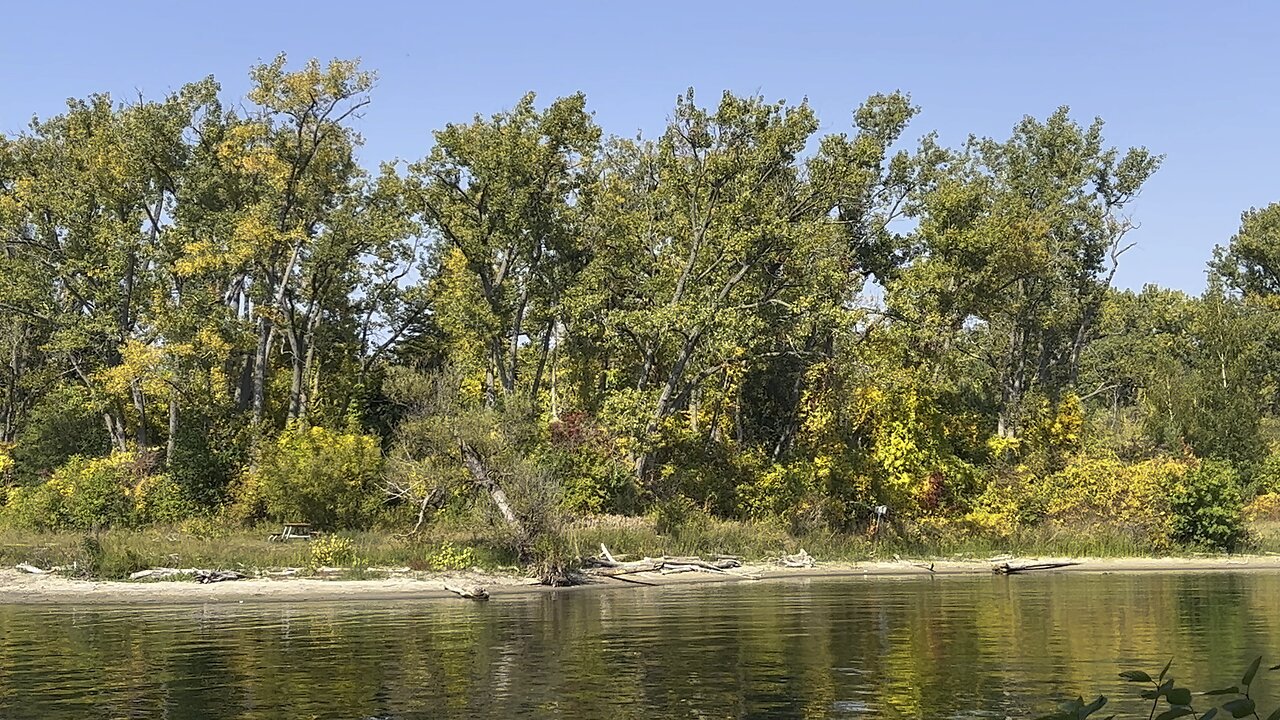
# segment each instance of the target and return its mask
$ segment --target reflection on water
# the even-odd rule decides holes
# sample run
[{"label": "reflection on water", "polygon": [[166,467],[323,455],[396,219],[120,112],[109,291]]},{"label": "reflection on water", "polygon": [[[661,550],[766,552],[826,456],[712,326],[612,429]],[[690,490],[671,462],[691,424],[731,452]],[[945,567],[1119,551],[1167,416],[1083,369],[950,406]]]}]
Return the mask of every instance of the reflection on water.
[{"label": "reflection on water", "polygon": [[[1232,683],[1253,653],[1280,659],[1280,574],[1152,574],[848,580],[561,592],[475,604],[457,601],[346,604],[234,605],[141,609],[0,606],[0,718],[394,718],[980,718],[1029,717],[1063,694],[1108,693],[1119,710],[1136,709],[1135,690],[1114,677],[1121,668],[1157,668],[1173,655],[1176,675],[1202,689]],[[1265,677],[1267,699],[1279,682]]]}]

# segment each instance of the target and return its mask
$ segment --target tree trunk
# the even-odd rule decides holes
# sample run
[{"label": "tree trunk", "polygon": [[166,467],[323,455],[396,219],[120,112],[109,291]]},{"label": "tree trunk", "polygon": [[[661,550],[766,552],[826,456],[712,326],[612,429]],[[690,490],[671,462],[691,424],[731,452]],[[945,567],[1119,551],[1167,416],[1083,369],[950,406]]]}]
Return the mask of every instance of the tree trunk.
[{"label": "tree trunk", "polygon": [[176,448],[179,418],[178,396],[176,390],[171,390],[169,400],[169,411],[168,432],[166,452],[166,463],[171,469],[173,464],[173,460],[176,453]]},{"label": "tree trunk", "polygon": [[289,326],[286,337],[289,344],[291,377],[288,412],[288,420],[293,421],[299,419],[303,411],[304,359],[304,352],[301,339],[293,328]]},{"label": "tree trunk", "polygon": [[548,323],[546,330],[543,335],[538,362],[530,392],[530,397],[536,401],[539,392],[541,388],[542,381],[549,358],[550,354],[550,348],[556,321],[553,320]]},{"label": "tree trunk", "polygon": [[126,452],[128,448],[127,433],[123,422],[110,411],[103,412],[103,418],[114,448],[117,452]]},{"label": "tree trunk", "polygon": [[525,529],[510,504],[505,492],[497,481],[492,476],[477,452],[466,441],[458,440],[459,448],[465,465],[472,477],[474,483],[479,487],[487,491],[499,512],[520,538],[525,539]]},{"label": "tree trunk", "polygon": [[131,394],[134,406],[138,414],[138,422],[136,430],[136,440],[139,452],[144,451],[149,447],[148,421],[147,414],[146,399],[137,380],[133,380],[130,386]]},{"label": "tree trunk", "polygon": [[[681,352],[668,376],[653,412],[645,428],[644,443],[648,443],[662,421],[671,414],[677,396],[680,383],[684,378],[686,368],[700,340],[701,329],[696,329],[683,344]],[[641,452],[634,462],[633,471],[635,479],[642,484],[651,469],[653,459],[651,451],[647,450]]]},{"label": "tree trunk", "polygon": [[272,327],[270,321],[259,315],[259,326],[258,341],[253,360],[251,395],[252,416],[255,424],[259,424],[263,421],[265,410],[265,389],[267,381],[267,366],[272,334]]}]

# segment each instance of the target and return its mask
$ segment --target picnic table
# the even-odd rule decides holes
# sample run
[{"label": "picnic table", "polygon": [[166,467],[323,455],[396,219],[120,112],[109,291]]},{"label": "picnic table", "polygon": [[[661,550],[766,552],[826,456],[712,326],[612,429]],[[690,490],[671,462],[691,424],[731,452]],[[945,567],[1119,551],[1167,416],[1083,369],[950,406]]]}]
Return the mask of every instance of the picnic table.
[{"label": "picnic table", "polygon": [[281,533],[271,535],[268,541],[277,542],[287,542],[294,539],[310,540],[313,534],[308,523],[284,523]]}]

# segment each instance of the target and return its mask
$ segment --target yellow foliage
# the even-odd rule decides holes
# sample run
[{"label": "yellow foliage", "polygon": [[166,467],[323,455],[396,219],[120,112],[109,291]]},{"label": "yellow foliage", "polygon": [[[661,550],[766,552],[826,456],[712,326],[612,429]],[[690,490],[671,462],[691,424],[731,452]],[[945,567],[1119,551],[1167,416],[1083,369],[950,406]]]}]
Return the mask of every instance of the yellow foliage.
[{"label": "yellow foliage", "polygon": [[1244,517],[1251,522],[1262,520],[1280,520],[1280,493],[1270,492],[1258,496],[1244,508]]},{"label": "yellow foliage", "polygon": [[140,384],[143,393],[150,396],[167,395],[169,387],[166,381],[170,378],[171,372],[166,363],[166,353],[163,348],[141,342],[136,339],[130,338],[120,347],[121,361],[119,365],[99,371],[97,377],[106,393],[122,396],[128,395],[135,383]]},{"label": "yellow foliage", "polygon": [[1077,528],[1092,525],[1106,525],[1127,531],[1156,550],[1169,547],[1173,518],[1169,499],[1179,487],[1189,468],[1185,461],[1166,458],[1157,458],[1127,465],[1114,457],[1074,457],[1062,471],[1039,477],[1024,467],[1019,467],[1009,476],[991,483],[977,500],[974,511],[965,517],[967,521],[995,528],[1004,525],[1010,528],[1035,524],[1039,522]]},{"label": "yellow foliage", "polygon": [[0,443],[0,480],[6,477],[13,471],[15,464],[11,454],[14,447],[12,443]]}]

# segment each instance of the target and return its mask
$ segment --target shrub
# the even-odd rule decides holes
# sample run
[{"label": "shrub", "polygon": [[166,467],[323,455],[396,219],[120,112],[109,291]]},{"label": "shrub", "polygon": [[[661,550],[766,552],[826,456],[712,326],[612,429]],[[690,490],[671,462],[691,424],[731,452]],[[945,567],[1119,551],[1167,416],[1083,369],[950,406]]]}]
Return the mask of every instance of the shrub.
[{"label": "shrub", "polygon": [[350,538],[333,535],[328,535],[312,540],[310,544],[310,563],[313,568],[324,567],[344,567],[358,564],[353,542]]},{"label": "shrub", "polygon": [[1007,535],[1017,528],[1043,524],[1077,530],[1093,526],[1103,526],[1126,535],[1152,550],[1163,551],[1170,548],[1173,531],[1170,497],[1180,485],[1188,467],[1185,462],[1166,458],[1157,458],[1127,465],[1113,456],[1075,456],[1062,470],[1040,477],[1023,467],[1018,468],[989,483],[965,521],[976,528],[985,528],[990,535]]},{"label": "shrub", "polygon": [[570,512],[592,514],[634,512],[638,504],[639,491],[621,441],[605,431],[586,413],[575,411],[549,423],[549,446],[543,460],[563,487],[562,505]]},{"label": "shrub", "polygon": [[95,411],[86,389],[77,384],[62,384],[54,387],[36,403],[22,425],[11,454],[15,465],[14,474],[23,482],[31,483],[48,478],[51,472],[77,456],[93,457],[108,453],[111,446],[100,412]]},{"label": "shrub", "polygon": [[5,482],[12,479],[16,465],[12,457],[13,444],[0,442],[0,482]]},{"label": "shrub", "polygon": [[67,527],[79,529],[90,529],[130,524],[133,518],[133,505],[131,491],[135,481],[136,459],[133,454],[118,453],[106,458],[91,458],[75,457],[56,471],[47,485],[59,493]]},{"label": "shrub", "polygon": [[707,519],[707,514],[691,500],[683,495],[678,495],[673,498],[656,503],[653,510],[654,524],[655,530],[658,534],[675,537],[688,525],[702,519]]},{"label": "shrub", "polygon": [[470,547],[459,548],[447,542],[428,555],[426,564],[429,569],[436,571],[465,570],[473,567],[476,563],[473,551]]},{"label": "shrub", "polygon": [[1280,453],[1272,453],[1259,463],[1252,474],[1252,489],[1255,494],[1260,495],[1280,493]]},{"label": "shrub", "polygon": [[1186,474],[1183,482],[1175,488],[1170,500],[1173,515],[1172,536],[1178,542],[1227,551],[1233,550],[1245,536],[1239,476],[1230,462],[1207,460]]},{"label": "shrub", "polygon": [[47,482],[36,486],[15,488],[10,491],[4,514],[7,522],[30,529],[70,529],[87,530],[144,524],[154,522],[175,522],[193,514],[195,508],[182,489],[167,475],[146,475],[146,463],[135,453],[117,453],[105,458],[75,457],[54,472]]},{"label": "shrub", "polygon": [[282,521],[305,521],[322,528],[347,527],[362,527],[370,521],[380,501],[377,486],[382,460],[377,439],[363,434],[341,432],[319,427],[288,429],[259,452],[256,465],[249,471],[236,492],[240,518],[265,517]]},{"label": "shrub", "polygon": [[6,524],[28,529],[52,529],[66,527],[66,524],[61,494],[47,483],[38,486],[16,487],[9,490],[3,515]]},{"label": "shrub", "polygon": [[133,501],[131,495],[137,465],[135,455],[118,453],[106,458],[88,458],[77,456],[55,471],[52,477],[42,485],[17,489],[11,493],[6,511],[9,520],[19,526],[37,529],[89,529],[130,524],[133,519]]},{"label": "shrub", "polygon": [[557,532],[543,533],[536,539],[531,550],[532,572],[541,584],[554,587],[573,585],[580,581],[575,574],[577,562],[567,535]]},{"label": "shrub", "polygon": [[1244,516],[1248,521],[1269,520],[1280,520],[1280,493],[1268,492],[1254,498],[1244,509]]},{"label": "shrub", "polygon": [[154,475],[143,478],[134,489],[134,500],[133,519],[136,524],[163,523],[174,523],[191,517],[196,513],[197,507],[189,498],[186,491],[170,475]]}]

